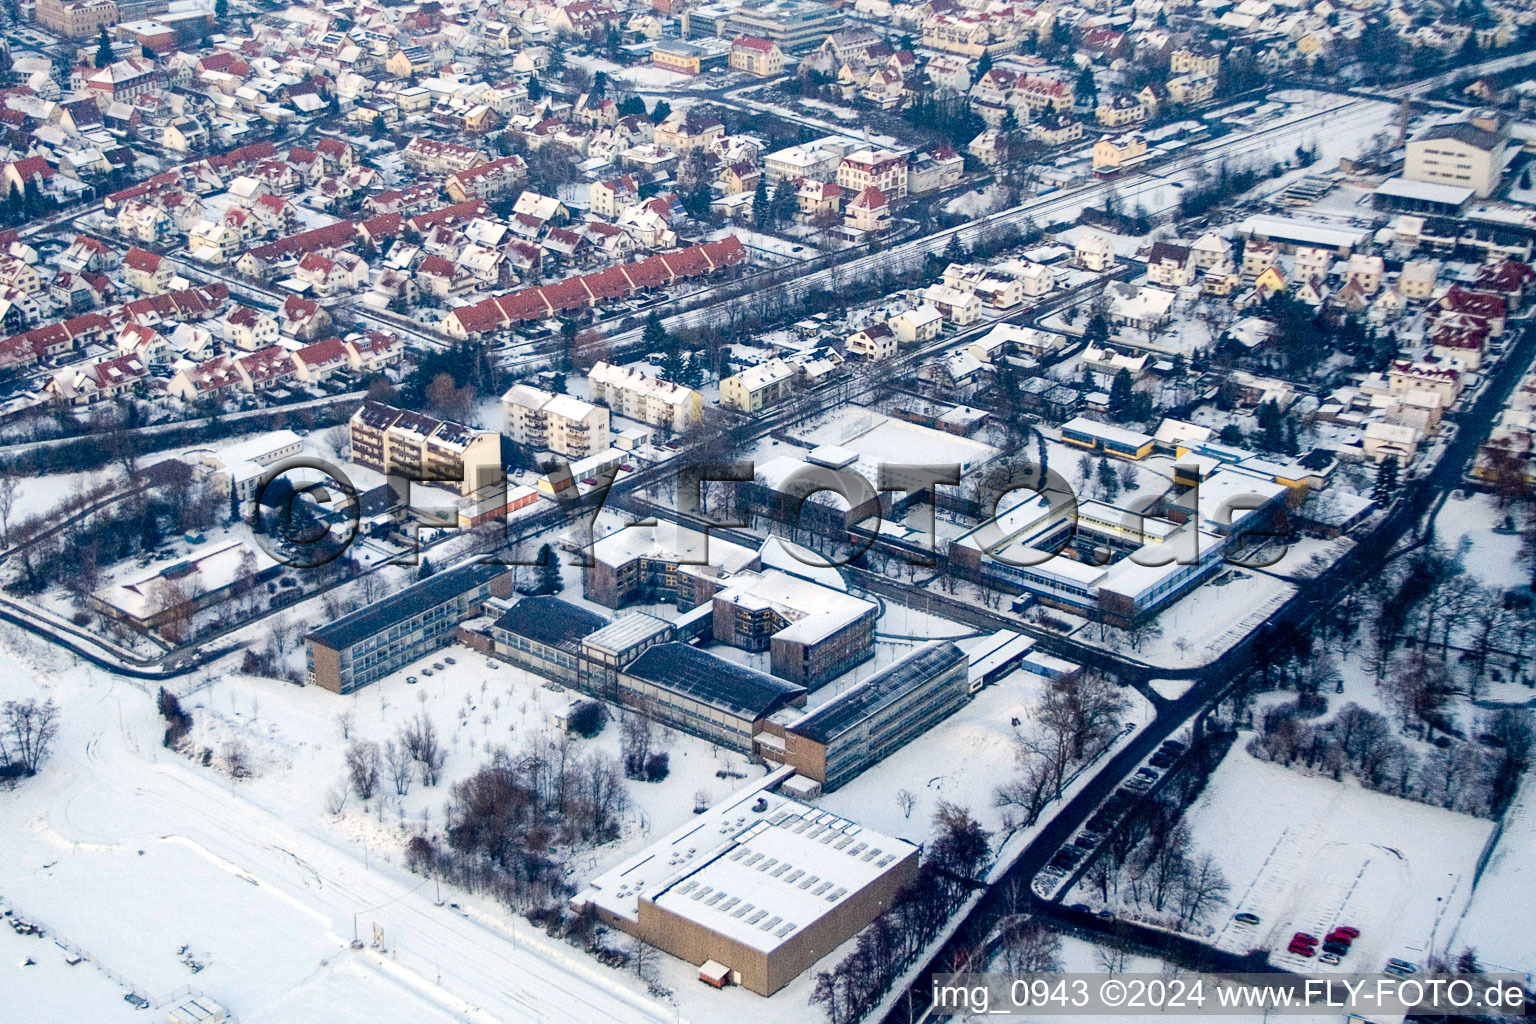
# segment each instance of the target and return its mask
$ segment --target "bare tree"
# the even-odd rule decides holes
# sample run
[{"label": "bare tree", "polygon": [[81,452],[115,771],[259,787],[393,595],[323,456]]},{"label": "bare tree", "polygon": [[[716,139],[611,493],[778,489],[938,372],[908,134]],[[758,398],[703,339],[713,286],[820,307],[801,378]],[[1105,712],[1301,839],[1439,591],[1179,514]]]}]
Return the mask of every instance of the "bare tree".
[{"label": "bare tree", "polygon": [[910,818],[911,813],[915,806],[916,802],[916,796],[909,790],[904,788],[899,790],[896,795],[896,799],[899,809],[901,809],[905,818]]},{"label": "bare tree", "polygon": [[401,739],[413,758],[421,765],[421,778],[423,786],[433,786],[437,784],[442,768],[446,761],[447,754],[441,747],[433,720],[424,713],[420,713],[402,729]]},{"label": "bare tree", "polygon": [[8,543],[8,534],[10,521],[14,508],[18,486],[16,478],[10,474],[0,475],[0,544]]},{"label": "bare tree", "polygon": [[398,742],[394,739],[390,739],[385,742],[383,749],[383,761],[397,795],[403,796],[407,794],[414,779],[415,761],[407,745],[402,741]]},{"label": "bare tree", "polygon": [[336,715],[336,721],[340,729],[343,740],[350,740],[350,735],[355,719],[354,711],[349,708],[341,712]]},{"label": "bare tree", "polygon": [[344,809],[349,798],[351,790],[348,780],[344,777],[341,781],[332,787],[326,794],[326,809],[334,816],[339,816]]},{"label": "bare tree", "polygon": [[1230,888],[1224,876],[1210,853],[1204,853],[1189,866],[1178,895],[1178,899],[1181,921],[1186,927],[1200,920],[1205,912],[1225,898]]},{"label": "bare tree", "polygon": [[353,789],[362,800],[366,801],[372,797],[380,781],[382,760],[378,744],[371,741],[353,741],[346,751],[346,762],[348,774]]},{"label": "bare tree", "polygon": [[58,707],[51,699],[40,704],[34,697],[25,701],[7,701],[0,710],[0,766],[12,767],[23,775],[34,776],[47,755],[57,732],[58,722]]},{"label": "bare tree", "polygon": [[1059,935],[1041,921],[1032,917],[1014,917],[1004,927],[1002,953],[1005,969],[1012,974],[1061,971],[1060,951],[1061,943]]}]

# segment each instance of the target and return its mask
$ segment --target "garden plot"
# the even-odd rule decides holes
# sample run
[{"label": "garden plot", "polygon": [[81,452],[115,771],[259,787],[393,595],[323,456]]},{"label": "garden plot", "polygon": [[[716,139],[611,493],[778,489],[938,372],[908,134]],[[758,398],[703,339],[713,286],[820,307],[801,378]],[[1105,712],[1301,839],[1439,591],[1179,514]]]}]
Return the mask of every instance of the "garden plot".
[{"label": "garden plot", "polygon": [[[1267,947],[1277,968],[1317,970],[1321,964],[1285,952],[1293,932],[1304,931],[1321,938],[1336,925],[1353,925],[1362,933],[1336,970],[1377,971],[1393,956],[1423,965],[1432,951],[1442,955],[1471,894],[1476,866],[1494,827],[1491,822],[1373,792],[1325,778],[1307,776],[1253,758],[1241,749],[1241,737],[1187,817],[1196,849],[1211,851],[1232,887],[1212,944],[1234,953]],[[1251,912],[1261,919],[1254,927],[1230,919],[1234,912]],[[1253,814],[1254,794],[1263,794],[1264,814]]]}]

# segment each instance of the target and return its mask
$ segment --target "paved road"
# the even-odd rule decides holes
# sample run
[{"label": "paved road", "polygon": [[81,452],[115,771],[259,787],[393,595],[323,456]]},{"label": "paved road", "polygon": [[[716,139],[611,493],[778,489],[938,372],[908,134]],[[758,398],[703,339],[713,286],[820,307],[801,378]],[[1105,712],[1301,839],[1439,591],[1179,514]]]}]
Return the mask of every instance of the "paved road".
[{"label": "paved road", "polygon": [[[911,1006],[925,1006],[932,973],[965,951],[978,947],[1008,910],[1001,895],[1012,883],[1024,891],[1060,845],[1069,840],[1099,805],[1161,742],[1191,724],[1249,672],[1257,634],[1250,635],[1214,662],[1186,673],[1158,670],[1158,677],[1184,675],[1196,681],[1181,697],[1160,707],[1154,721],[1111,758],[1073,799],[1058,811],[964,922],[955,939],[936,952],[912,988]],[[1305,584],[1271,621],[1305,626],[1329,611],[1339,600],[1376,571],[1446,490],[1457,487],[1478,446],[1536,355],[1536,329],[1524,326],[1475,402],[1453,418],[1460,429],[1430,471],[1407,484],[1395,506],[1377,527],[1331,569]],[[899,1000],[884,1024],[908,1024],[905,1000]]]}]

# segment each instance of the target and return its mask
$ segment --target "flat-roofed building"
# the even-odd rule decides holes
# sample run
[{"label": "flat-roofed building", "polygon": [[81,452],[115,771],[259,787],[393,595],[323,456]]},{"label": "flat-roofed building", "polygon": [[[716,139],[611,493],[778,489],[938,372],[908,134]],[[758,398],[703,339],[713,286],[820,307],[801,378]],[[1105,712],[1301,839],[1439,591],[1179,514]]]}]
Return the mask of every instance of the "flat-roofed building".
[{"label": "flat-roofed building", "polygon": [[1154,438],[1141,432],[1099,422],[1082,417],[1076,417],[1061,426],[1061,440],[1071,445],[1131,460],[1140,460],[1153,452]]},{"label": "flat-roofed building", "polygon": [[655,719],[728,748],[751,753],[754,739],[769,716],[785,707],[804,706],[807,688],[724,659],[684,643],[673,641],[649,647],[637,659],[617,672],[616,695],[619,701],[642,710]]},{"label": "flat-roofed building", "polygon": [[773,674],[812,688],[840,675],[873,656],[875,625],[880,611],[874,603],[779,570],[771,569],[760,572],[744,572],[734,575],[713,599],[713,639],[747,651],[770,650]]},{"label": "flat-roofed building", "polygon": [[546,678],[575,685],[580,679],[579,663],[582,639],[608,626],[609,620],[591,611],[550,596],[523,597],[503,613],[490,628],[496,655]]},{"label": "flat-roofed building", "polygon": [[649,648],[675,640],[676,631],[672,623],[652,615],[638,612],[621,616],[610,624],[586,636],[581,642],[581,679],[578,685],[588,692],[610,698],[617,697],[618,672],[629,665]]},{"label": "flat-roofed building", "polygon": [[507,566],[476,563],[441,571],[306,635],[307,682],[343,694],[356,690],[453,641],[458,624],[478,614],[489,597],[510,597],[512,575]]},{"label": "flat-roofed building", "polygon": [[853,936],[891,906],[898,892],[917,876],[919,848],[784,794],[792,770],[784,767],[755,782],[599,876],[571,901],[574,910],[591,909],[600,921],[699,967],[714,984],[734,983],[760,995],[772,995]]},{"label": "flat-roofed building", "polygon": [[797,773],[822,783],[826,790],[835,789],[918,737],[964,704],[971,694],[968,656],[951,642],[933,640],[813,710],[785,723],[791,713],[783,712],[768,721],[757,747],[764,758],[794,767]]},{"label": "flat-roofed building", "polygon": [[730,575],[761,566],[758,551],[666,521],[653,526],[629,526],[597,541],[590,548],[593,565],[582,575],[585,597],[612,609],[637,601],[650,602],[667,601],[687,611],[709,600]]}]

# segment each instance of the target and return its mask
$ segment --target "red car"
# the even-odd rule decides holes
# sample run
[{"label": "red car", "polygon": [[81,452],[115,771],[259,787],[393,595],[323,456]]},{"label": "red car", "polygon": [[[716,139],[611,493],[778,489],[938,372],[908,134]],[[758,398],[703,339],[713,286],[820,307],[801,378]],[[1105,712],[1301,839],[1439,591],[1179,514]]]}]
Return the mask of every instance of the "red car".
[{"label": "red car", "polygon": [[1332,933],[1339,936],[1345,936],[1351,940],[1360,936],[1360,932],[1358,929],[1351,926],[1336,926]]},{"label": "red car", "polygon": [[1317,938],[1305,932],[1298,932],[1293,935],[1291,942],[1292,945],[1299,944],[1304,944],[1310,946],[1315,946],[1319,943]]},{"label": "red car", "polygon": [[1328,943],[1336,942],[1347,947],[1351,943],[1354,936],[1347,931],[1337,928],[1328,933],[1324,941]]},{"label": "red car", "polygon": [[1315,955],[1315,947],[1304,943],[1294,941],[1287,947],[1290,953],[1309,958]]}]

